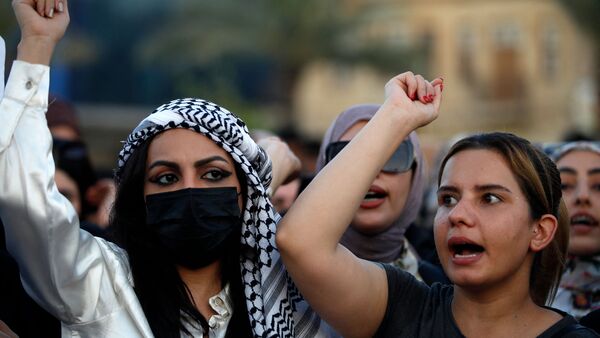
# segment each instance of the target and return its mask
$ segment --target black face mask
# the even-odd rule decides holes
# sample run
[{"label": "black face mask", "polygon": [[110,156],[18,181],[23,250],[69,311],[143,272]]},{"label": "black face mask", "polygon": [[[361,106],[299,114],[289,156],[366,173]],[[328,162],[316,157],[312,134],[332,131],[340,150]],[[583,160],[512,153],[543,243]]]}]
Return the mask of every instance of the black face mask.
[{"label": "black face mask", "polygon": [[238,245],[241,231],[241,215],[238,203],[238,194],[236,188],[232,187],[223,188],[191,188],[170,192],[153,194],[146,196],[147,224],[156,231],[161,248],[176,264],[191,269],[196,269],[207,266],[222,257],[234,245]]}]

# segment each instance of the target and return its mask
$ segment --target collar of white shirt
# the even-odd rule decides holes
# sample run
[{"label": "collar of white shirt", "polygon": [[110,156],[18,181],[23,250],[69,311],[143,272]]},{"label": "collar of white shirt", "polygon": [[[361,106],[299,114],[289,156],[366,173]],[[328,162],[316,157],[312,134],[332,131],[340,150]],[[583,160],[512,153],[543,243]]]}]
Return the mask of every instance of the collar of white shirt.
[{"label": "collar of white shirt", "polygon": [[[229,284],[227,284],[219,293],[209,299],[209,304],[216,313],[208,319],[209,333],[209,338],[224,338],[226,333],[229,322],[232,315],[232,303]],[[203,333],[202,327],[198,325],[190,325],[189,321],[184,321],[184,325],[190,333],[192,337],[202,337]]]}]

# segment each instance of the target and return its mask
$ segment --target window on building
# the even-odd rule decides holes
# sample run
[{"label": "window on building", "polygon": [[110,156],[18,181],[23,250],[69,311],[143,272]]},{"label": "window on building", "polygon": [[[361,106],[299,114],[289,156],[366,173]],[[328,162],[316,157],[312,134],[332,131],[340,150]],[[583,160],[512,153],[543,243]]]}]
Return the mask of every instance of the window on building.
[{"label": "window on building", "polygon": [[552,80],[555,78],[558,71],[559,55],[559,33],[557,28],[553,25],[546,25],[542,30],[541,42],[542,46],[541,51],[541,60],[540,64],[542,68],[541,70],[543,77],[547,80]]},{"label": "window on building", "polygon": [[515,99],[523,96],[524,83],[523,78],[523,70],[521,66],[521,56],[519,46],[520,46],[521,32],[517,25],[510,23],[506,23],[496,27],[493,38],[494,46],[492,60],[493,69],[492,70],[491,96],[495,99],[502,100],[511,99]]},{"label": "window on building", "polygon": [[476,41],[475,33],[472,27],[464,27],[459,30],[458,43],[459,44],[458,49],[459,56],[458,57],[458,67],[461,78],[467,85],[475,85],[475,61]]}]

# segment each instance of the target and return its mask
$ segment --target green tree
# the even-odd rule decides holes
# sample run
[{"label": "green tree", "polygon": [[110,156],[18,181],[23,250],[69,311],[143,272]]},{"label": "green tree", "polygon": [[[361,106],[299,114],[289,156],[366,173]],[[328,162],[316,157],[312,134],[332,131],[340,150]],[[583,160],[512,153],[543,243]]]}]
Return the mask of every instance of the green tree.
[{"label": "green tree", "polygon": [[[261,60],[269,65],[272,77],[265,83],[268,101],[281,105],[285,111],[289,111],[292,90],[303,67],[314,59],[327,59],[348,63],[368,63],[380,69],[400,68],[399,61],[405,65],[413,59],[407,51],[390,48],[378,43],[365,43],[359,47],[351,41],[354,32],[361,22],[361,13],[351,13],[341,0],[260,0],[248,2],[229,0],[214,1],[181,1],[173,4],[173,10],[166,19],[166,23],[152,35],[147,37],[137,48],[137,55],[143,64],[157,64],[168,68],[176,77],[186,78],[186,86],[193,86],[189,76],[193,69],[203,69],[202,75],[209,77],[211,72],[220,79],[216,83],[223,87],[235,87],[234,79],[228,82],[222,78],[232,78],[232,64],[246,60]],[[221,90],[234,94],[236,90]]]},{"label": "green tree", "polygon": [[[596,0],[561,0],[561,2],[567,10],[573,17],[578,24],[586,31],[593,42],[597,61],[600,54],[600,1]],[[600,63],[597,63],[594,76],[596,80],[596,85],[600,84]],[[597,102],[600,102],[600,86],[598,86],[597,97]],[[600,117],[600,107],[597,107],[596,110],[599,117]],[[600,130],[600,125],[596,125],[596,130]]]}]

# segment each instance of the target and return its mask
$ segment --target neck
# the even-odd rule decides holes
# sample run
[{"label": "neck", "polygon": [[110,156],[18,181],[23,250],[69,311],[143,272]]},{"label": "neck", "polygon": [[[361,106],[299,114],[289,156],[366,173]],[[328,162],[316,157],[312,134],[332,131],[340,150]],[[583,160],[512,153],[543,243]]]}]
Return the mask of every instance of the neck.
[{"label": "neck", "polygon": [[512,290],[509,292],[496,292],[499,290],[471,290],[465,287],[455,285],[454,290],[454,297],[452,305],[453,314],[458,317],[466,314],[470,318],[477,318],[481,320],[496,320],[508,314],[512,314],[522,309],[528,308],[532,305],[535,306],[529,294],[528,290]]},{"label": "neck", "polygon": [[199,312],[207,319],[216,314],[209,304],[208,299],[217,294],[222,290],[221,279],[221,265],[219,260],[207,266],[199,269],[193,270],[178,266],[177,269],[181,278],[188,288],[191,294],[192,299]]},{"label": "neck", "polygon": [[541,333],[561,318],[557,313],[539,306],[533,302],[529,288],[530,264],[524,264],[523,268],[516,271],[504,279],[495,283],[476,287],[468,285],[464,286],[455,285],[454,298],[452,304],[452,313],[461,332],[468,337],[484,336],[489,338],[514,336],[527,337],[535,337]]}]

